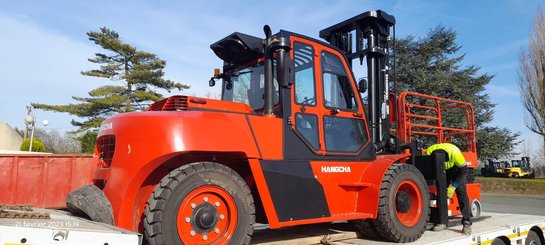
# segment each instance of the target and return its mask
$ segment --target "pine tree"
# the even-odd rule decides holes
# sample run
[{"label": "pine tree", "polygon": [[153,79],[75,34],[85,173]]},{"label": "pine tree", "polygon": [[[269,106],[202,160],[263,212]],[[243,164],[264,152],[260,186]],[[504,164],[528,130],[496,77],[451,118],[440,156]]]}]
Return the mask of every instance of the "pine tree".
[{"label": "pine tree", "polygon": [[[515,133],[506,128],[492,127],[485,125],[493,119],[494,105],[490,101],[490,97],[485,91],[485,86],[493,79],[493,75],[487,74],[479,74],[480,67],[472,65],[461,67],[465,54],[457,54],[461,47],[456,44],[456,32],[449,28],[439,25],[430,31],[426,37],[418,39],[413,36],[409,36],[397,41],[396,46],[396,90],[401,91],[412,91],[471,103],[475,110],[475,118],[477,129],[477,143],[478,155],[481,160],[492,158],[508,157],[514,154],[514,147],[520,142],[516,139],[520,133]],[[448,125],[460,125],[465,123],[465,116],[454,113],[443,118]]]},{"label": "pine tree", "polygon": [[96,131],[104,119],[117,113],[144,110],[148,104],[162,99],[162,95],[153,89],[163,89],[169,92],[174,89],[182,90],[190,87],[186,85],[168,80],[163,78],[166,62],[154,54],[140,50],[122,41],[118,33],[103,26],[98,32],[92,31],[87,33],[89,39],[104,49],[107,53],[96,53],[94,57],[87,59],[91,62],[100,65],[98,69],[80,72],[82,75],[109,79],[121,85],[105,85],[89,91],[89,97],[72,97],[77,103],[62,105],[50,105],[38,103],[31,104],[36,108],[50,111],[65,112],[86,120],[82,121],[71,120],[73,125],[80,128],[76,131],[81,133],[88,130]]}]

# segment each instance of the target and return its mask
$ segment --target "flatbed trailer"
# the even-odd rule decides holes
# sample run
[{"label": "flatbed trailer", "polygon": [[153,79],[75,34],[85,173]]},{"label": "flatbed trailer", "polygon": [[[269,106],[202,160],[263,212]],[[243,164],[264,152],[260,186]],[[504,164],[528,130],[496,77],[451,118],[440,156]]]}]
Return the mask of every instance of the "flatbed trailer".
[{"label": "flatbed trailer", "polygon": [[33,213],[46,214],[50,214],[48,219],[28,218],[24,219],[18,218],[0,218],[0,245],[25,245],[29,244],[36,245],[49,244],[62,245],[66,244],[89,245],[141,245],[142,235],[113,226],[88,220],[80,217],[75,216],[65,211],[49,209],[38,209],[34,208]]},{"label": "flatbed trailer", "polygon": [[[0,245],[45,244],[77,244],[140,245],[142,241],[141,234],[136,233],[105,224],[91,221],[60,210],[42,209],[33,209],[38,213],[50,213],[50,219],[24,219],[0,218]],[[412,244],[476,244],[543,244],[543,233],[545,229],[545,215],[529,215],[483,212],[481,217],[473,225],[473,235],[467,237],[461,233],[461,227],[459,219],[451,219],[449,229],[437,232],[426,231],[421,238]],[[256,224],[254,238],[252,244],[261,245],[296,245],[319,244],[355,245],[364,244],[393,244],[376,238],[362,237],[354,230],[352,225],[341,222],[332,225],[324,224],[291,227],[282,229],[272,230],[266,225]],[[538,235],[539,243],[532,243],[526,240],[531,230]]]},{"label": "flatbed trailer", "polygon": [[[465,236],[461,231],[461,223],[456,219],[450,221],[451,225],[448,229],[436,232],[427,230],[418,241],[409,244],[454,244],[458,245],[465,244],[478,245],[483,244],[543,244],[543,233],[545,230],[545,215],[526,215],[516,214],[483,212],[481,218],[473,223],[473,235],[469,236]],[[371,238],[361,237],[349,224],[338,223],[331,226],[317,225],[313,225],[301,227],[295,227],[278,230],[269,230],[264,227],[257,226],[253,241],[253,244],[267,245],[289,245],[324,244],[348,245],[371,244],[393,244],[393,243]],[[539,235],[540,243],[532,243],[526,239],[531,229]]]}]

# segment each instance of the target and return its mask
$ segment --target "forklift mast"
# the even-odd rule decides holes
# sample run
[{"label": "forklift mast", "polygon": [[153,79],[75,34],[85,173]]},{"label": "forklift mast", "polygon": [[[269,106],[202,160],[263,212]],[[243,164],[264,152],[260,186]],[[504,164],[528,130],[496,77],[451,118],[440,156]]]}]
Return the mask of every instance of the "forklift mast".
[{"label": "forklift mast", "polygon": [[[377,153],[381,151],[388,145],[390,138],[389,91],[390,82],[388,76],[389,68],[388,64],[389,60],[389,49],[388,45],[390,38],[390,28],[394,28],[396,18],[380,10],[375,11],[369,11],[324,29],[320,31],[319,35],[341,51],[345,55],[352,70],[352,60],[359,58],[360,64],[363,65],[363,59],[366,58],[368,87],[367,102],[367,116],[369,124],[371,139],[375,146]],[[353,39],[353,31],[355,31],[355,42]],[[366,85],[364,84],[358,84],[358,88]],[[356,44],[355,50],[352,43]]]}]

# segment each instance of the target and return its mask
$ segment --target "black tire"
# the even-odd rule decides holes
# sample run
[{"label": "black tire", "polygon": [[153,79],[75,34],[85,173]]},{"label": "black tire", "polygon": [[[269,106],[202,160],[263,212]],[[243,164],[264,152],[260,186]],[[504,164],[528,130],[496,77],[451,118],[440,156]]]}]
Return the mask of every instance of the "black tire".
[{"label": "black tire", "polygon": [[542,240],[538,234],[534,230],[530,230],[525,240],[525,245],[543,245]]},{"label": "black tire", "polygon": [[[184,244],[180,236],[189,236],[184,233],[179,235],[180,230],[189,225],[191,231],[183,230],[195,238],[186,238],[185,244],[192,244],[191,239],[201,238],[206,241],[208,237],[214,236],[214,228],[219,227],[220,222],[224,222],[229,228],[233,222],[229,222],[230,218],[224,221],[220,221],[219,216],[223,220],[223,215],[219,215],[220,209],[208,203],[208,197],[195,208],[192,197],[196,197],[195,193],[204,188],[216,189],[228,196],[228,199],[235,202],[231,206],[237,220],[234,230],[228,234],[227,228],[218,235],[225,239],[230,236],[228,241],[209,239],[210,244],[216,242],[241,245],[249,244],[253,230],[253,226],[255,222],[255,210],[253,198],[250,190],[243,179],[233,170],[223,165],[209,162],[197,162],[180,167],[172,171],[161,180],[148,200],[144,218],[144,236],[149,245]],[[186,220],[186,224],[179,220],[179,211],[184,209],[183,203],[187,204],[187,200],[191,201],[192,212],[190,221]],[[207,217],[214,217],[214,222],[208,224],[207,228],[198,225],[195,220],[203,220],[202,216],[197,216],[199,210],[210,213]]]},{"label": "black tire", "polygon": [[382,239],[382,238],[377,231],[371,219],[362,219],[360,220],[355,220],[351,221],[362,237],[376,239]]},{"label": "black tire", "polygon": [[113,214],[112,208],[110,203],[102,190],[100,190],[97,186],[93,185],[85,185],[73,191],[67,195],[66,199],[66,203],[68,211],[73,214],[85,217],[86,216],[92,220],[98,222],[114,225]]},{"label": "black tire", "polygon": [[[393,164],[386,172],[382,180],[379,198],[379,204],[377,218],[372,222],[379,236],[389,241],[406,243],[413,242],[420,238],[426,229],[428,222],[430,213],[429,204],[429,191],[424,177],[418,169],[412,165],[408,164]],[[420,215],[415,216],[416,223],[410,226],[404,225],[396,213],[400,207],[397,207],[397,191],[401,184],[406,182],[409,182],[415,185],[420,193],[421,201],[421,208]]]},{"label": "black tire", "polygon": [[518,178],[519,176],[520,175],[516,172],[512,174],[511,177],[514,178]]},{"label": "black tire", "polygon": [[492,245],[505,245],[510,244],[510,242],[508,238],[503,236],[502,237],[498,237],[494,238],[491,244]]}]

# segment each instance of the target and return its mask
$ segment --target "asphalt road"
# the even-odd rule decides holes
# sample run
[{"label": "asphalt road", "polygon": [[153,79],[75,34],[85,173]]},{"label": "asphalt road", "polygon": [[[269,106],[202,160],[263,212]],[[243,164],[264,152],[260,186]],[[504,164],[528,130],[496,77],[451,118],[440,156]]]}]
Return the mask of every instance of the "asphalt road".
[{"label": "asphalt road", "polygon": [[545,196],[537,196],[515,195],[489,194],[487,193],[481,193],[482,208],[484,212],[509,213],[520,214],[541,215],[545,215]]}]

